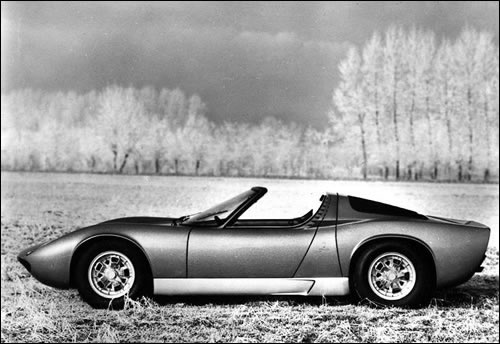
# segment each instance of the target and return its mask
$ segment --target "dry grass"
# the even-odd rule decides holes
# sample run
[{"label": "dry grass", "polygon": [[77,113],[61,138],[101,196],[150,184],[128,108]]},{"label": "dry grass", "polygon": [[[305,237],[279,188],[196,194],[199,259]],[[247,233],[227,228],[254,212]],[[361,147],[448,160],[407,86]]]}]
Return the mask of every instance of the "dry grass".
[{"label": "dry grass", "polygon": [[[115,342],[119,341],[150,342],[185,342],[190,341],[217,342],[347,342],[499,342],[499,326],[498,185],[440,185],[389,183],[368,183],[342,182],[182,178],[122,177],[59,174],[55,175],[2,173],[1,292],[1,342]],[[346,189],[355,189],[350,193],[372,198],[402,205],[393,199],[404,201],[403,205],[426,213],[472,219],[488,224],[496,231],[485,261],[486,269],[461,287],[437,292],[428,308],[416,310],[393,309],[377,309],[364,305],[352,305],[347,298],[261,297],[186,297],[145,299],[129,303],[124,311],[94,310],[81,301],[76,290],[62,291],[45,286],[33,279],[15,259],[16,253],[32,243],[54,238],[75,228],[118,216],[135,215],[180,215],[198,210],[248,187],[261,184],[270,188],[269,201],[255,213],[266,213],[266,205],[271,205],[285,216],[305,212],[304,202],[317,203],[317,196],[326,189],[347,193]],[[301,201],[298,205],[282,196],[291,188]],[[204,192],[205,198],[196,198]]]}]

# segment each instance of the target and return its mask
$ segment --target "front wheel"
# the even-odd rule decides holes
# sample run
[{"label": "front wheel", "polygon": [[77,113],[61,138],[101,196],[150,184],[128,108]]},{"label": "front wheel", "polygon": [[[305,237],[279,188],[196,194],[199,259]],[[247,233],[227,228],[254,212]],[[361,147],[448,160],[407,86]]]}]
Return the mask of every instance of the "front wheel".
[{"label": "front wheel", "polygon": [[99,242],[89,247],[80,257],[76,265],[76,284],[82,298],[88,303],[95,308],[110,308],[119,309],[123,308],[126,297],[135,298],[145,294],[148,288],[148,282],[151,278],[148,275],[148,270],[147,263],[141,253],[136,249],[122,242]]},{"label": "front wheel", "polygon": [[428,303],[435,287],[433,269],[415,247],[399,242],[377,243],[362,251],[356,260],[351,275],[351,290],[357,299],[366,299],[378,305],[385,306],[398,306],[417,307]]}]

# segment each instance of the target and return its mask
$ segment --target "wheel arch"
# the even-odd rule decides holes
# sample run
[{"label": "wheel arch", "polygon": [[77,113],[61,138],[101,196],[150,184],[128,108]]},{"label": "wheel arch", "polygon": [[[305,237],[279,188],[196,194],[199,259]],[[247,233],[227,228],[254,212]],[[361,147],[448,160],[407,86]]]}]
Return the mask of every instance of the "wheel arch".
[{"label": "wheel arch", "polygon": [[363,251],[372,245],[389,241],[394,241],[406,244],[416,249],[421,253],[428,264],[432,271],[432,276],[436,284],[437,276],[435,258],[433,253],[429,246],[424,242],[415,237],[400,235],[378,235],[380,236],[371,237],[363,241],[356,245],[351,254],[349,266],[349,273],[348,277],[352,276],[352,272],[355,266],[357,260]]},{"label": "wheel arch", "polygon": [[153,280],[153,277],[150,259],[142,247],[135,241],[127,237],[121,235],[111,234],[99,234],[94,236],[87,238],[78,244],[78,245],[75,249],[71,258],[70,269],[70,287],[75,287],[75,275],[76,271],[75,266],[78,259],[84,251],[95,243],[101,240],[112,239],[110,240],[122,242],[136,250],[140,254],[147,264],[148,269],[148,273],[151,278],[151,284]]}]

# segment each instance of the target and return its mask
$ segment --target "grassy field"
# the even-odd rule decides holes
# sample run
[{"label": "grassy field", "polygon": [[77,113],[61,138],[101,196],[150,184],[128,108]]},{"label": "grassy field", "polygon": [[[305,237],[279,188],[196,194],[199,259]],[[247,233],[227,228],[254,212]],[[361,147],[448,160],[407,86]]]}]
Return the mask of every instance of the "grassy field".
[{"label": "grassy field", "polygon": [[[2,172],[1,178],[1,342],[43,341],[72,342],[161,341],[260,342],[265,341],[326,342],[499,342],[499,254],[498,249],[499,185],[472,184],[401,183],[218,178],[125,176]],[[257,297],[187,297],[146,299],[129,303],[124,311],[94,310],[81,301],[76,290],[62,291],[45,286],[33,279],[15,259],[18,252],[31,244],[53,238],[80,227],[116,217],[137,215],[178,216],[198,211],[248,188],[257,185],[269,187],[269,192],[247,216],[291,217],[301,215],[311,208],[319,206],[318,198],[325,190],[369,198],[409,208],[425,214],[477,220],[493,228],[484,272],[474,276],[469,282],[456,288],[436,292],[429,307],[417,310],[389,309],[375,309],[368,306],[350,304],[347,298]]]}]

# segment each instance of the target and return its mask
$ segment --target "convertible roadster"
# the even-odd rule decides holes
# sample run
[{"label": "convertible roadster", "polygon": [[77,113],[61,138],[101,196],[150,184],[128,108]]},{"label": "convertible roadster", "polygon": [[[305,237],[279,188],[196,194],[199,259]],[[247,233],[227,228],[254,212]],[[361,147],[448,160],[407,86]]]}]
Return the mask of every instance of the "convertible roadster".
[{"label": "convertible roadster", "polygon": [[241,215],[267,192],[267,188],[255,187],[239,195],[202,212],[177,218],[141,217],[119,218],[76,230],[55,240],[28,248],[19,254],[18,259],[33,276],[44,284],[59,288],[77,288],[83,299],[95,308],[123,307],[125,299],[150,294],[176,295],[209,294],[302,295],[318,296],[351,294],[358,300],[368,300],[376,304],[415,307],[428,303],[435,289],[457,285],[466,281],[476,272],[481,271],[491,229],[481,223],[422,215],[413,211],[356,197],[329,193],[320,197],[321,204],[315,213],[311,210],[302,216],[290,219],[241,219]]}]

